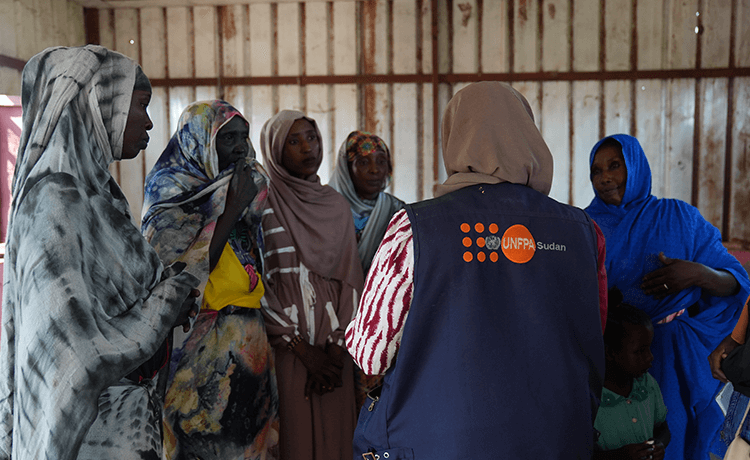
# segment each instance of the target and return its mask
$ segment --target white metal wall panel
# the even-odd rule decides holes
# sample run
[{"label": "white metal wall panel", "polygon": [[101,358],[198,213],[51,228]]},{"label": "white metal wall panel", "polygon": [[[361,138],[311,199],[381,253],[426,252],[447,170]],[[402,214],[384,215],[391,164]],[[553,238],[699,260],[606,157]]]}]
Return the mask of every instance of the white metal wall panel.
[{"label": "white metal wall panel", "polygon": [[[150,111],[155,124],[150,147],[140,159],[112,167],[136,211],[141,206],[143,177],[156,160],[174,130],[183,107],[195,100],[222,96],[242,110],[250,122],[254,147],[260,153],[259,136],[264,121],[283,108],[303,110],[319,122],[326,156],[319,175],[327,182],[338,147],[352,129],[364,129],[382,136],[394,154],[394,175],[390,190],[408,202],[431,197],[436,183],[445,179],[434,124],[434,101],[440,116],[451,95],[467,84],[454,75],[501,74],[526,96],[556,161],[552,197],[585,207],[593,195],[588,178],[588,155],[593,144],[603,135],[624,132],[639,137],[652,166],[654,194],[691,201],[729,238],[750,244],[748,180],[750,77],[730,74],[726,69],[750,67],[750,0],[536,0],[437,0],[437,34],[433,36],[433,0],[373,0],[363,1],[251,3],[220,7],[208,6],[99,10],[99,42],[139,60],[152,80],[179,79],[181,86],[156,84]],[[75,44],[83,38],[81,8],[51,0],[0,0],[13,6],[13,26],[36,33],[20,35],[1,30],[0,53],[27,59],[47,44]],[[723,69],[720,78],[668,74],[673,69]],[[21,86],[17,71],[0,67],[1,78]],[[666,76],[634,79],[628,71],[653,71]],[[226,83],[225,79],[267,78],[247,86]],[[294,82],[306,77],[328,77],[303,86]],[[45,18],[37,17],[42,9],[52,11]],[[433,98],[433,79],[441,80]],[[78,25],[61,26],[64,17]],[[604,78],[610,72],[623,72],[622,76]],[[277,85],[273,79],[293,77]],[[435,64],[440,76],[431,75]],[[36,37],[47,28],[50,34]]]}]

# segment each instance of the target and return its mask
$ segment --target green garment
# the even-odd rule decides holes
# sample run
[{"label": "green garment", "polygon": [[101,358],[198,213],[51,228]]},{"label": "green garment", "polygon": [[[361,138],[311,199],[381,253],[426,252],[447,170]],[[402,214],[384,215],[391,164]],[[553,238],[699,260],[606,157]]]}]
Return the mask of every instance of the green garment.
[{"label": "green garment", "polygon": [[662,395],[658,384],[650,374],[647,373],[633,381],[633,387],[629,396],[625,398],[603,387],[601,404],[595,422],[594,427],[600,434],[597,445],[603,450],[612,450],[617,449],[625,445],[644,442],[653,437],[654,427],[666,420],[667,409],[663,401]]}]

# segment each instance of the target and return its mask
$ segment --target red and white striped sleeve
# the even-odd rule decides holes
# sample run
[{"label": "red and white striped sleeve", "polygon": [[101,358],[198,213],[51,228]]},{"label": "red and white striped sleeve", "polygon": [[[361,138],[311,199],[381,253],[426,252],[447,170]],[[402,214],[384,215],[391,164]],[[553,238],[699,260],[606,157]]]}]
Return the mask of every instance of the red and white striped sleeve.
[{"label": "red and white striped sleeve", "polygon": [[357,314],[348,327],[346,333],[346,344],[350,354],[366,375],[384,374],[392,363],[399,349],[404,326],[411,303],[413,290],[414,266],[413,234],[408,216],[405,210],[401,210],[393,216],[371,265],[361,298]]}]

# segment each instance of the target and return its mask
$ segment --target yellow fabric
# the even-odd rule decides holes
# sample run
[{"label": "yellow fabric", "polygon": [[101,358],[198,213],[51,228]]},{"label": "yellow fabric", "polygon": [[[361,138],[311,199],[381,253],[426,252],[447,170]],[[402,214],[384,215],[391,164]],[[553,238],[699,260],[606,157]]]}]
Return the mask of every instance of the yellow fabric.
[{"label": "yellow fabric", "polygon": [[264,287],[259,275],[257,285],[253,291],[249,293],[250,278],[244,267],[240,262],[230,245],[227,243],[215,268],[210,274],[204,293],[202,308],[217,311],[229,305],[250,308],[259,308],[261,299],[264,294]]}]

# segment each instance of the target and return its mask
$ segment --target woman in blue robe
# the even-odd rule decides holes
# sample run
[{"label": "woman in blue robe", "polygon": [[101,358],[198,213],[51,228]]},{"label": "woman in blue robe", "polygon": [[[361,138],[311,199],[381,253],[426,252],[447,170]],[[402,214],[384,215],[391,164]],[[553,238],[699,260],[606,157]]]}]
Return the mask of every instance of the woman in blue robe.
[{"label": "woman in blue robe", "polygon": [[706,358],[732,330],[739,317],[742,306],[750,291],[750,281],[740,263],[723,247],[720,232],[694,207],[678,199],[659,199],[651,194],[652,176],[646,155],[636,138],[621,133],[600,140],[590,153],[591,179],[596,195],[586,210],[600,227],[606,239],[606,263],[609,287],[619,287],[626,302],[639,307],[649,314],[655,326],[652,350],[654,357],[651,373],[659,383],[668,409],[667,421],[673,434],[665,459],[707,459],[710,444],[721,427],[724,417],[714,398],[723,384],[713,378]]}]

